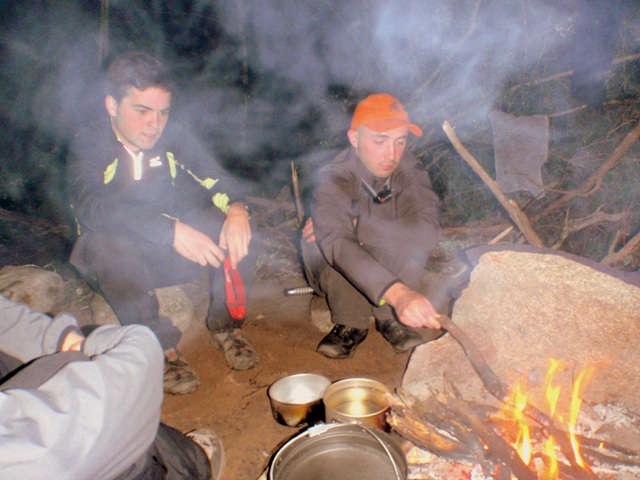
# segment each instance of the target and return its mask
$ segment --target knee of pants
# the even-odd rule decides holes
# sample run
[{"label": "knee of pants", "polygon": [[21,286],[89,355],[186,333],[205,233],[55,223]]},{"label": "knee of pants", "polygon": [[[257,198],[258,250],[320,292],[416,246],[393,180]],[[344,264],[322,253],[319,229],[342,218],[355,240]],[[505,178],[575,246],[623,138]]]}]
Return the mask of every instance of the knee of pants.
[{"label": "knee of pants", "polygon": [[138,243],[122,237],[114,235],[99,233],[83,234],[77,241],[72,253],[71,258],[72,263],[80,269],[96,274],[106,268],[112,269],[121,264],[125,264],[131,267],[142,257]]}]

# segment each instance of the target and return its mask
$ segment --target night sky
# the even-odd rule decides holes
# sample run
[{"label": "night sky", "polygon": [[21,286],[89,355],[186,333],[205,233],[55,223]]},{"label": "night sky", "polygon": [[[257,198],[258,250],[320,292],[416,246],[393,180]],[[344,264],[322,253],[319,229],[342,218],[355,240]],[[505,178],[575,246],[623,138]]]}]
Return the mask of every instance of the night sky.
[{"label": "night sky", "polygon": [[[496,107],[496,98],[509,84],[573,68],[594,71],[594,61],[610,63],[614,56],[639,53],[638,1],[533,1],[411,0],[396,2],[385,0],[340,0],[108,1],[3,1],[0,52],[1,169],[0,206],[58,216],[65,210],[64,155],[68,139],[87,119],[104,114],[99,78],[103,64],[120,51],[135,48],[151,51],[173,67],[180,81],[171,120],[185,123],[228,168],[255,183],[257,189],[284,185],[290,177],[289,163],[292,159],[300,164],[345,145],[350,115],[354,104],[368,93],[386,91],[402,100],[414,120],[428,132],[439,131],[444,119],[454,118],[459,129],[485,122],[487,114]],[[578,42],[580,31],[589,33]],[[434,141],[428,133],[422,141]]]}]

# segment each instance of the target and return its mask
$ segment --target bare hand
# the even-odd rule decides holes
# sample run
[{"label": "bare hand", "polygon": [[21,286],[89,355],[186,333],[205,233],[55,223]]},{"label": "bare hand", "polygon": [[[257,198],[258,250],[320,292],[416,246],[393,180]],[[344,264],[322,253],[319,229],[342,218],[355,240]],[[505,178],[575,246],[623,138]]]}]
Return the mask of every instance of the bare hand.
[{"label": "bare hand", "polygon": [[82,343],[86,338],[75,331],[70,331],[65,337],[62,344],[60,352],[77,351],[81,351]]},{"label": "bare hand", "polygon": [[188,225],[176,220],[173,246],[177,253],[189,260],[202,266],[210,265],[217,268],[221,265],[225,258],[225,254],[219,246],[208,236]]},{"label": "bare hand", "polygon": [[251,237],[251,229],[249,221],[249,214],[243,205],[239,203],[233,203],[230,207],[225,221],[220,234],[219,243],[220,247],[227,250],[230,260],[232,268],[237,268],[238,263],[248,254]]},{"label": "bare hand", "polygon": [[306,243],[312,243],[316,241],[316,238],[314,232],[314,228],[313,224],[312,219],[310,216],[305,223],[302,229],[302,234],[303,238],[308,242]]},{"label": "bare hand", "polygon": [[440,315],[436,311],[429,300],[418,292],[410,289],[405,285],[401,283],[396,283],[389,288],[383,297],[395,310],[400,322],[406,325],[414,328],[425,327],[435,329],[441,328],[439,321]]}]

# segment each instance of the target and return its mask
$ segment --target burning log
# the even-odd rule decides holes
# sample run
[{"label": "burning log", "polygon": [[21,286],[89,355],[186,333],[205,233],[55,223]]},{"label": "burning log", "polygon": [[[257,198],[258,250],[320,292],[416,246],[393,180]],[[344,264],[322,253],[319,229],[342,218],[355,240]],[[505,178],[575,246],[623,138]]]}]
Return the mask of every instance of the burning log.
[{"label": "burning log", "polygon": [[[505,440],[501,434],[498,409],[494,406],[483,405],[457,398],[450,394],[437,393],[423,401],[417,401],[400,389],[393,395],[389,395],[390,413],[386,421],[395,431],[418,447],[451,461],[482,465],[484,472],[499,472],[499,478],[512,478],[534,480],[538,478],[532,467],[525,464],[514,447]],[[593,464],[614,468],[618,466],[640,467],[640,454],[600,439],[577,436],[584,456]],[[560,479],[579,480],[587,478],[599,478],[588,468],[576,465],[567,458],[562,447],[562,452],[566,463],[558,462],[557,469]],[[552,432],[540,425],[532,425],[533,436],[542,439],[549,438]],[[536,452],[531,461],[543,462],[547,465],[557,461],[544,452]],[[569,434],[558,429],[553,432],[558,443],[569,443]]]},{"label": "burning log", "polygon": [[[459,327],[446,315],[442,315],[439,320],[443,328],[460,344],[486,389],[489,393],[502,402],[507,401],[507,389],[503,383],[490,367],[481,352],[463,330]],[[597,479],[588,466],[583,464],[576,456],[569,437],[556,426],[550,417],[527,402],[523,408],[523,413],[550,431],[558,441],[565,457],[576,467],[578,472],[585,472],[578,478],[586,480]]]}]

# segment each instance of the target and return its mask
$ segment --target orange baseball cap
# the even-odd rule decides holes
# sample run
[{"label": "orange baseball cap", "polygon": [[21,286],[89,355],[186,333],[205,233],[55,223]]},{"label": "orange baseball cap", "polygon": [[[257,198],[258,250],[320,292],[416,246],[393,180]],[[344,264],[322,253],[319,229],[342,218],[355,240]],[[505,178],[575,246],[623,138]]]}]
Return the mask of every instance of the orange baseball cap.
[{"label": "orange baseball cap", "polygon": [[364,126],[369,129],[378,132],[383,132],[397,128],[406,126],[415,135],[419,137],[422,136],[422,130],[416,125],[411,123],[408,114],[400,102],[389,94],[372,94],[360,102],[357,106],[354,112],[351,124],[351,129],[356,130],[359,126]]}]

